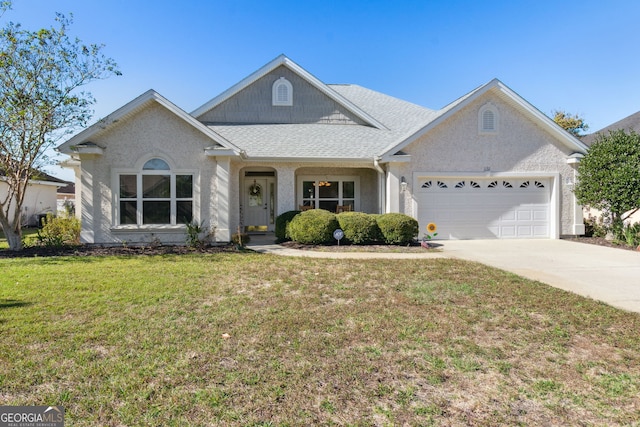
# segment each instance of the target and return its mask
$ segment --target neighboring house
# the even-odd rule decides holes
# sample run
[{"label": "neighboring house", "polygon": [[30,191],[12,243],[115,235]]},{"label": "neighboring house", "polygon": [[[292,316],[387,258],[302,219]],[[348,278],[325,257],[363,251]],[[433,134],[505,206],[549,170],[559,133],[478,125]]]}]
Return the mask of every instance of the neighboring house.
[{"label": "neighboring house", "polygon": [[437,111],[425,108],[355,85],[327,85],[286,57],[282,55],[189,114],[151,89],[61,145],[59,151],[72,157],[64,164],[76,170],[76,211],[82,221],[82,241],[92,243],[147,242],[158,239],[167,243],[185,243],[185,223],[192,221],[215,227],[217,241],[228,241],[235,231],[273,231],[277,214],[307,206],[335,211],[341,206],[368,213],[403,212],[418,219],[422,235],[428,222],[437,223],[439,239],[498,238],[557,238],[562,235],[584,234],[582,211],[571,190],[576,165],[587,147],[498,80],[493,80]]},{"label": "neighboring house", "polygon": [[75,184],[72,182],[65,182],[66,185],[58,188],[57,193],[57,210],[59,214],[67,214],[75,211]]},{"label": "neighboring house", "polygon": [[[585,135],[581,139],[587,146],[591,146],[600,134],[606,136],[612,131],[619,130],[623,130],[627,132],[634,131],[640,134],[640,111],[635,113],[591,134]],[[597,218],[602,214],[598,210],[586,207],[584,211],[585,218],[593,217]],[[640,212],[637,212],[627,218],[627,222],[632,223],[640,222]]]},{"label": "neighboring house", "polygon": [[607,136],[611,131],[620,130],[624,130],[626,131],[633,130],[638,133],[640,133],[640,111],[639,111],[629,116],[599,130],[593,133],[584,136],[580,139],[588,146],[591,146],[598,136],[598,135],[602,135]]},{"label": "neighboring house", "polygon": [[[22,207],[22,217],[21,222],[23,226],[38,226],[40,218],[48,213],[56,214],[57,206],[56,196],[58,188],[64,186],[69,183],[42,172],[38,172],[36,176],[29,181]],[[8,194],[8,185],[0,170],[0,200],[5,200]],[[11,216],[14,208],[12,207]]]}]

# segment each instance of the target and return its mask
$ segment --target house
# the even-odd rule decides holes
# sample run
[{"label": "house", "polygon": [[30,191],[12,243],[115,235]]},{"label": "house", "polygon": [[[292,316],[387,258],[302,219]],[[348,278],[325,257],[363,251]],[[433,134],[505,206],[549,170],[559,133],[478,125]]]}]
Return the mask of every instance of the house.
[{"label": "house", "polygon": [[402,212],[417,218],[423,231],[428,222],[436,222],[440,239],[507,238],[556,238],[584,233],[582,211],[571,190],[577,163],[587,148],[499,80],[492,80],[439,110],[432,110],[355,85],[325,84],[283,54],[189,114],[151,89],[59,146],[59,151],[71,157],[64,165],[76,169],[76,211],[82,221],[82,240],[89,243],[148,242],[185,243],[185,223],[192,221],[215,227],[217,241],[228,241],[235,231],[274,231],[276,215],[305,206],[336,211],[339,205],[367,213]]},{"label": "house", "polygon": [[608,135],[610,131],[621,130],[628,131],[632,130],[636,132],[636,133],[640,133],[640,111],[635,113],[612,124],[601,129],[593,133],[584,136],[580,139],[588,146],[591,146],[595,141],[599,135]]},{"label": "house", "polygon": [[[40,219],[48,213],[56,214],[57,206],[56,201],[58,188],[65,186],[67,182],[40,171],[38,171],[30,180],[26,190],[22,207],[21,225],[26,226],[36,226],[40,224]],[[4,178],[2,171],[0,171],[0,200],[5,200],[8,195],[8,190],[9,186]],[[10,211],[10,216],[13,215],[15,205],[13,202]]]},{"label": "house", "polygon": [[57,189],[57,212],[60,214],[66,215],[70,212],[75,212],[75,184],[72,182],[65,182],[65,185]]},{"label": "house", "polygon": [[[640,134],[640,111],[637,112],[618,121],[595,132],[584,136],[580,139],[589,147],[595,142],[599,135],[608,136],[610,131],[623,130],[626,132],[633,131]],[[640,211],[631,214],[628,211],[623,217],[627,223],[640,223]],[[585,218],[593,217],[598,219],[602,213],[599,210],[587,207],[584,210],[584,214]]]}]

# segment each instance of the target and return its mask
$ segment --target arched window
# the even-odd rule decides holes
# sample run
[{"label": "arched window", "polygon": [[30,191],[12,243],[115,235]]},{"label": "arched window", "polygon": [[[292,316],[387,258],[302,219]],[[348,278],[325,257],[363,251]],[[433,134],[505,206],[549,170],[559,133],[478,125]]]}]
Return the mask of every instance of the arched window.
[{"label": "arched window", "polygon": [[493,134],[497,133],[498,129],[498,111],[496,107],[491,104],[486,104],[480,108],[478,116],[478,125],[479,133],[484,134]]},{"label": "arched window", "polygon": [[280,77],[279,79],[274,82],[272,89],[272,104],[275,106],[293,106],[293,88],[290,82],[284,77]]},{"label": "arched window", "polygon": [[123,173],[118,176],[119,187],[118,218],[119,225],[177,225],[189,223],[193,220],[193,174],[174,173],[167,162],[158,158],[153,158],[146,162],[139,173]]}]

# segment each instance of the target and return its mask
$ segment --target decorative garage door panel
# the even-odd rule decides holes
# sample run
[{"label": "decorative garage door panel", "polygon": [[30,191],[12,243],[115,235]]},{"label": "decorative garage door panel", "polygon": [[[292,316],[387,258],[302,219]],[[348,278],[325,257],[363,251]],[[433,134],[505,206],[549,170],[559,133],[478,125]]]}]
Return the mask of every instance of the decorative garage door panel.
[{"label": "decorative garage door panel", "polygon": [[481,178],[449,179],[424,177],[418,179],[418,216],[422,235],[428,223],[433,222],[437,225],[438,239],[524,238],[548,238],[550,234],[550,180],[539,178],[528,179],[494,178]]}]

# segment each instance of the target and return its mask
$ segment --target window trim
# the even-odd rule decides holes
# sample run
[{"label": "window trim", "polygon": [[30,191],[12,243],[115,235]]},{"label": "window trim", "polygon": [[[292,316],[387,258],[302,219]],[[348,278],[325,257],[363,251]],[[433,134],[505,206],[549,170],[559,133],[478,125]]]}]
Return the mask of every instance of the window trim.
[{"label": "window trim", "polygon": [[[118,168],[112,170],[112,183],[111,187],[112,197],[112,230],[158,230],[185,229],[187,225],[177,222],[177,202],[190,200],[192,204],[192,221],[200,222],[199,202],[199,172],[194,169],[178,169],[173,166],[171,161],[161,156],[150,156],[139,163],[137,168]],[[142,206],[145,201],[158,201],[160,198],[144,198],[142,193],[143,185],[143,175],[170,175],[170,197],[161,199],[170,201],[170,223],[164,224],[143,224],[143,213]],[[124,175],[134,175],[136,179],[136,198],[125,198],[121,201],[136,201],[136,224],[121,224],[121,217],[120,177]],[[177,197],[176,177],[182,175],[188,175],[192,177],[192,193],[191,198]],[[150,160],[157,158],[169,164],[169,170],[146,170],[142,167]]]},{"label": "window trim", "polygon": [[[275,81],[272,86],[272,106],[293,106],[293,86],[285,77],[281,77]],[[287,90],[287,96],[285,100],[280,100],[279,93],[279,89],[281,86],[285,86]]]}]

